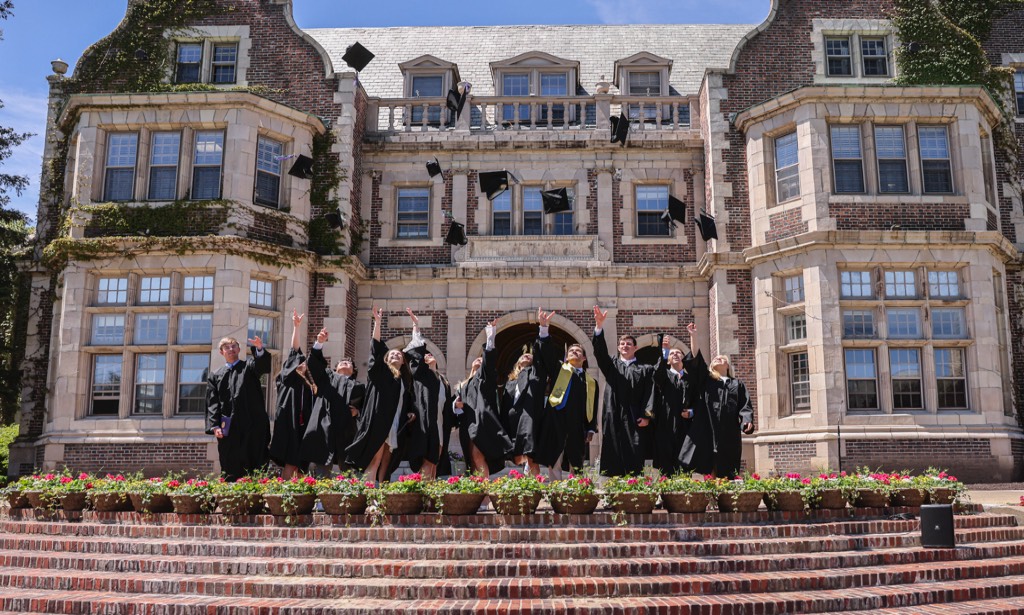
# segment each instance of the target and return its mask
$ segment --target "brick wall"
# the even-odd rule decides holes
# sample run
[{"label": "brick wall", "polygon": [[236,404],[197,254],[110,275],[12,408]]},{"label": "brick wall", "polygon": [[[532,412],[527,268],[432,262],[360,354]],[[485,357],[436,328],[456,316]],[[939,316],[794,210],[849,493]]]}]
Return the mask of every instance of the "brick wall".
[{"label": "brick wall", "polygon": [[1011,441],[1011,450],[1014,462],[1013,467],[1013,480],[1018,481],[1024,479],[1024,440],[1017,439]]},{"label": "brick wall", "polygon": [[717,318],[718,311],[717,296],[717,283],[712,282],[709,286],[708,292],[709,294],[709,328],[710,336],[709,355],[708,360],[718,354],[718,345],[716,333],[718,327]]},{"label": "brick wall", "polygon": [[1013,375],[1013,390],[1018,423],[1024,427],[1024,269],[1013,269],[1007,268],[1006,289],[1007,304],[1010,327],[1008,338],[1011,350],[1011,371]]},{"label": "brick wall", "polygon": [[253,224],[247,230],[247,236],[252,239],[273,244],[289,247],[293,246],[294,240],[288,230],[286,219],[280,216],[268,213],[260,212],[255,212]]},{"label": "brick wall", "polygon": [[775,472],[780,474],[795,472],[806,474],[814,470],[810,465],[809,460],[816,455],[817,445],[812,442],[788,442],[768,444],[768,457],[774,461]]},{"label": "brick wall", "polygon": [[801,208],[795,208],[790,210],[771,215],[769,217],[769,230],[765,234],[765,242],[772,242],[795,236],[808,231],[808,223],[802,220],[802,212]]},{"label": "brick wall", "polygon": [[838,230],[888,230],[897,224],[900,231],[915,230],[931,230],[964,231],[964,220],[969,217],[969,204],[942,204],[908,205],[868,203],[863,204],[843,203],[830,203],[829,208],[829,215],[836,219]]},{"label": "brick wall", "polygon": [[[187,214],[187,218],[177,234],[181,236],[194,236],[213,235],[217,234],[227,220],[227,210],[222,208],[213,208],[196,211],[191,211]],[[123,231],[117,228],[100,224],[98,219],[94,218],[84,227],[84,237],[89,238],[126,235]],[[167,236],[171,233],[163,232],[158,229],[146,229],[152,236]]]},{"label": "brick wall", "polygon": [[[1019,54],[1024,52],[1024,47],[1021,43],[1021,32],[1024,32],[1024,9],[1018,9],[1007,13],[994,21],[989,39],[984,46],[990,62],[995,66],[1002,66],[1002,54],[1006,53]],[[1003,235],[1012,242],[1024,242],[1024,237],[1017,237],[1016,230],[1012,223],[1013,205],[1011,198],[1002,188],[1005,182],[1010,181],[1007,157],[997,149],[995,153],[996,160],[997,182],[1000,193],[998,207]],[[1018,145],[1018,153],[1024,146],[1024,123],[1016,122],[1014,126]],[[1018,176],[1018,181],[1024,179]]]},{"label": "brick wall", "polygon": [[315,271],[310,274],[310,293],[306,311],[307,335],[307,346],[311,347],[316,338],[316,336],[324,325],[324,319],[329,316],[329,308],[325,305],[324,293],[326,288],[333,285],[331,279]]},{"label": "brick wall", "polygon": [[349,280],[347,290],[347,308],[345,328],[346,328],[346,337],[345,354],[349,357],[354,357],[356,350],[355,342],[356,338],[356,324],[358,300],[358,291],[357,286],[354,281]]},{"label": "brick wall", "polygon": [[599,232],[598,228],[599,224],[598,219],[598,174],[596,170],[592,169],[588,169],[587,174],[587,188],[585,194],[585,207],[589,215],[589,220],[585,232],[588,235],[595,235]]},{"label": "brick wall", "polygon": [[[613,260],[617,263],[670,263],[695,262],[696,256],[694,237],[697,227],[691,222],[689,214],[685,224],[680,224],[674,232],[677,237],[680,232],[688,238],[686,245],[672,244],[659,244],[627,245],[621,241],[625,233],[623,215],[637,215],[635,210],[628,214],[623,210],[624,196],[621,192],[623,185],[621,181],[613,179]],[[686,168],[683,172],[687,189],[686,194],[681,199],[686,206],[686,210],[692,214],[694,207],[694,175],[692,170]],[[636,228],[636,219],[633,226]],[[597,214],[593,211],[592,216]]]},{"label": "brick wall", "polygon": [[124,473],[142,471],[148,476],[158,475],[173,470],[185,470],[192,474],[203,474],[213,472],[213,462],[207,459],[207,445],[200,443],[146,443],[124,444],[66,444],[63,465],[72,470],[96,473]]},{"label": "brick wall", "polygon": [[752,273],[747,270],[728,270],[727,275],[727,283],[736,287],[737,300],[732,306],[732,313],[738,317],[738,326],[734,334],[739,342],[739,351],[729,357],[735,377],[744,383],[750,396],[753,405],[755,427],[758,423],[757,410],[757,382],[755,366],[755,346],[754,315],[752,296]]},{"label": "brick wall", "polygon": [[854,440],[844,441],[843,468],[849,470],[864,466],[871,469],[896,470],[908,469],[918,473],[935,465],[947,466],[948,470],[964,482],[984,482],[991,479],[992,469],[997,465],[988,440],[959,438],[949,439],[893,440]]}]

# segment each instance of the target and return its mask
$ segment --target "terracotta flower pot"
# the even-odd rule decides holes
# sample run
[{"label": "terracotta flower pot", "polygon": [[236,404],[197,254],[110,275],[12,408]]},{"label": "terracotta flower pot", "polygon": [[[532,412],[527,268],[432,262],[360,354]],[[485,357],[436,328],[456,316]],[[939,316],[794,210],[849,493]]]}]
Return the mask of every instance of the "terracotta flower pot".
[{"label": "terracotta flower pot", "polygon": [[251,493],[235,493],[233,494],[220,494],[216,496],[216,504],[222,514],[229,515],[246,515],[253,514],[263,501],[259,494]]},{"label": "terracotta flower pot", "polygon": [[927,492],[922,489],[914,488],[896,489],[891,496],[892,506],[918,507],[924,504]]},{"label": "terracotta flower pot", "polygon": [[585,515],[593,513],[596,509],[600,502],[600,497],[595,494],[579,495],[560,494],[550,496],[549,499],[553,509],[556,513],[563,514]]},{"label": "terracotta flower pot", "polygon": [[657,496],[653,494],[637,493],[620,493],[611,495],[611,506],[615,512],[635,514],[648,514],[653,511]]},{"label": "terracotta flower pot", "polygon": [[706,511],[709,501],[709,494],[701,492],[688,492],[684,493],[663,493],[661,497],[667,511],[671,513],[701,513]]},{"label": "terracotta flower pot", "polygon": [[482,502],[485,496],[483,493],[475,494],[451,493],[443,495],[438,511],[446,515],[465,515],[477,513]]},{"label": "terracotta flower pot", "polygon": [[408,515],[419,514],[422,510],[424,506],[424,499],[421,493],[386,493],[382,495],[381,504],[384,513],[390,515]]},{"label": "terracotta flower pot", "polygon": [[31,491],[22,492],[25,498],[26,498],[32,508],[37,509],[43,509],[48,507],[49,498],[41,491]]},{"label": "terracotta flower pot", "polygon": [[127,510],[131,508],[130,500],[126,493],[91,493],[90,498],[92,501],[94,509],[99,512],[115,512]]},{"label": "terracotta flower pot", "polygon": [[59,496],[59,501],[61,508],[65,511],[70,512],[81,511],[85,509],[87,502],[86,492],[82,491],[80,492],[69,492]]},{"label": "terracotta flower pot", "polygon": [[744,492],[726,493],[719,494],[717,500],[720,512],[755,512],[759,507],[764,495],[762,492],[750,491],[742,491]]},{"label": "terracotta flower pot", "polygon": [[883,508],[889,505],[889,497],[885,492],[871,489],[858,489],[853,503],[855,507]]},{"label": "terracotta flower pot", "polygon": [[956,498],[955,492],[953,489],[943,488],[939,488],[932,491],[929,495],[929,501],[933,504],[953,504]]},{"label": "terracotta flower pot", "polygon": [[805,503],[801,492],[797,491],[783,491],[764,498],[769,510],[788,511],[799,511],[805,509]]},{"label": "terracotta flower pot", "polygon": [[542,497],[540,493],[526,495],[492,495],[491,499],[496,512],[503,515],[523,515],[535,513]]},{"label": "terracotta flower pot", "polygon": [[28,508],[31,506],[27,498],[21,491],[13,491],[7,494],[7,499],[11,509],[21,509]]},{"label": "terracotta flower pot", "polygon": [[363,514],[367,507],[367,497],[365,494],[359,495],[352,495],[336,493],[323,493],[318,496],[320,501],[326,514],[337,515],[354,515]]},{"label": "terracotta flower pot", "polygon": [[820,492],[818,501],[814,504],[814,508],[835,510],[847,508],[847,499],[841,489],[828,489]]},{"label": "terracotta flower pot", "polygon": [[172,503],[174,512],[181,515],[200,514],[207,512],[205,499],[195,495],[187,494],[181,495],[171,495],[169,496]]},{"label": "terracotta flower pot", "polygon": [[277,516],[283,516],[304,515],[311,514],[316,502],[316,496],[312,494],[280,495],[279,494],[264,494],[264,501],[269,509],[271,514]]},{"label": "terracotta flower pot", "polygon": [[141,513],[168,513],[174,510],[173,504],[169,496],[165,494],[155,494],[147,496],[141,493],[130,493],[129,497],[135,511]]}]

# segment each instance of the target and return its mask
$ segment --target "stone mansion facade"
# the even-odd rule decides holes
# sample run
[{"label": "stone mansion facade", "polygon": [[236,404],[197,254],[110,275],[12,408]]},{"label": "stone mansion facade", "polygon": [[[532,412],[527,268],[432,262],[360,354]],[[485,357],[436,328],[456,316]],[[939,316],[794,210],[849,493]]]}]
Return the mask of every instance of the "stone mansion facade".
[{"label": "stone mansion facade", "polygon": [[[213,87],[137,93],[108,88],[71,93],[59,65],[52,76],[46,160],[37,234],[37,259],[28,268],[32,287],[20,436],[11,451],[11,473],[64,466],[86,470],[217,470],[215,441],[204,433],[205,373],[222,360],[211,344],[224,336],[263,336],[278,368],[291,336],[291,310],[307,314],[304,344],[324,325],[331,333],[327,356],[353,356],[365,372],[373,305],[384,307],[387,343],[401,348],[411,332],[406,306],[420,314],[430,349],[452,381],[461,379],[482,348],[484,323],[497,317],[503,368],[536,333],[536,307],[557,311],[553,334],[582,343],[591,357],[592,305],[610,309],[606,337],[629,333],[649,347],[661,332],[686,349],[686,324],[697,323],[704,355],[728,354],[755,399],[757,432],[745,437],[744,464],[762,473],[865,466],[892,469],[944,466],[966,480],[1011,480],[1024,476],[1024,436],[1019,419],[1024,383],[1024,208],[992,136],[1001,110],[981,87],[896,87],[893,50],[901,44],[877,1],[775,0],[761,25],[433,27],[299,30],[291,16],[291,0],[219,0],[231,10],[204,19],[174,38],[167,83],[204,83]],[[296,154],[310,155],[326,141],[314,165],[336,170],[330,193],[346,223],[334,258],[315,255],[313,224],[329,211],[308,179],[286,173]],[[130,208],[181,207],[181,243],[111,228],[101,203]],[[994,65],[1022,67],[1017,74],[1017,138],[1024,143],[1024,13],[997,22],[987,49]],[[479,173],[507,169],[516,180],[492,201],[480,190]],[[539,191],[566,187],[572,210],[545,216]],[[377,55],[358,75],[341,60],[347,47],[357,41]],[[659,218],[671,195],[686,204],[687,223],[670,228]],[[464,81],[472,84],[463,114],[445,110],[445,93]],[[704,242],[691,221],[702,209],[716,218],[718,239]],[[627,144],[609,143],[610,121],[624,112],[631,122]],[[469,244],[451,247],[442,241],[453,219],[466,225]],[[56,268],[43,255],[54,240],[70,247]],[[76,70],[103,62],[102,41],[86,52]],[[444,173],[432,179],[423,165],[436,157]]]}]

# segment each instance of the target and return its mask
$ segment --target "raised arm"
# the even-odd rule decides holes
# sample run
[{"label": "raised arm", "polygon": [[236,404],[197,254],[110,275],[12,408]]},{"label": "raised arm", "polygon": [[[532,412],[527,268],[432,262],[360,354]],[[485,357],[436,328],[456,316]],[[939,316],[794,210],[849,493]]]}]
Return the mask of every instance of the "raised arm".
[{"label": "raised arm", "polygon": [[301,323],[304,317],[304,314],[298,314],[297,310],[293,309],[292,319],[293,325],[293,329],[291,339],[291,349],[301,349],[299,332]]},{"label": "raised arm", "polygon": [[492,388],[496,387],[497,380],[496,367],[493,356],[495,348],[496,325],[496,321],[489,321],[485,327],[486,335],[485,349],[482,356],[481,377],[481,383],[486,385]]},{"label": "raised arm", "polygon": [[384,358],[387,352],[387,347],[381,340],[381,321],[383,313],[382,308],[374,307],[373,312],[374,323],[371,344],[371,350],[368,363],[368,373],[367,377],[371,379],[384,365]]},{"label": "raised arm", "polygon": [[332,389],[328,372],[328,366],[325,358],[323,354],[322,345],[329,339],[329,335],[326,329],[323,327],[317,336],[317,340],[310,352],[307,364],[312,377],[318,389],[325,391]]},{"label": "raised arm", "polygon": [[598,306],[594,306],[595,330],[594,329],[593,343],[595,358],[599,368],[608,381],[612,381],[616,373],[613,361],[611,357],[608,353],[607,343],[604,336],[603,326],[607,316],[607,311],[602,311]]},{"label": "raised arm", "polygon": [[559,359],[549,333],[550,322],[555,312],[545,312],[539,307],[537,312],[539,327],[539,332],[532,349],[534,370],[538,377],[546,383],[548,378],[553,378],[555,373],[559,368]]},{"label": "raised arm", "polygon": [[272,364],[270,353],[264,351],[262,340],[258,335],[253,338],[247,340],[250,346],[250,354],[247,363],[250,368],[253,368],[258,375],[269,374],[271,370]]},{"label": "raised arm", "polygon": [[664,389],[669,384],[668,375],[668,357],[671,346],[668,338],[662,335],[662,346],[658,361],[655,366],[654,375],[654,381],[657,386]]}]

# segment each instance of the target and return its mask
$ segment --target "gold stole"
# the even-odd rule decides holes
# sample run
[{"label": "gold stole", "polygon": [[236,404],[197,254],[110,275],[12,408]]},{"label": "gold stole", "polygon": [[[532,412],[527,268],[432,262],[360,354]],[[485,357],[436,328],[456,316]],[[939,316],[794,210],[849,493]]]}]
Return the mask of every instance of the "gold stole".
[{"label": "gold stole", "polygon": [[[569,387],[570,379],[575,374],[575,369],[567,362],[562,364],[548,400],[548,402],[552,407],[556,408],[563,403],[564,397]],[[597,390],[597,384],[595,379],[583,372],[587,387],[587,398],[586,415],[588,423],[593,420],[594,406]]]}]

